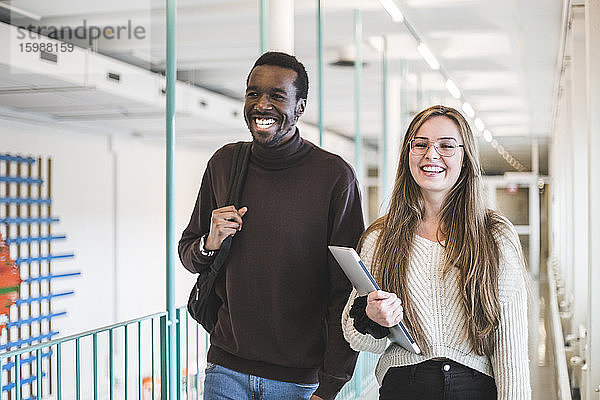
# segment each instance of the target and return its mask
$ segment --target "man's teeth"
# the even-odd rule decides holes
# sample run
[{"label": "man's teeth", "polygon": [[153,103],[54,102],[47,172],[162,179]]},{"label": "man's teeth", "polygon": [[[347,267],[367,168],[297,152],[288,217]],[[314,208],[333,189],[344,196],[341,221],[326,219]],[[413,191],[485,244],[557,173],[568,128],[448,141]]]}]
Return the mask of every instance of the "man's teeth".
[{"label": "man's teeth", "polygon": [[421,168],[423,169],[422,170],[426,172],[437,173],[442,172],[444,169],[442,167],[430,166],[425,166]]},{"label": "man's teeth", "polygon": [[256,125],[261,129],[266,129],[273,125],[276,121],[275,119],[271,118],[255,118]]}]

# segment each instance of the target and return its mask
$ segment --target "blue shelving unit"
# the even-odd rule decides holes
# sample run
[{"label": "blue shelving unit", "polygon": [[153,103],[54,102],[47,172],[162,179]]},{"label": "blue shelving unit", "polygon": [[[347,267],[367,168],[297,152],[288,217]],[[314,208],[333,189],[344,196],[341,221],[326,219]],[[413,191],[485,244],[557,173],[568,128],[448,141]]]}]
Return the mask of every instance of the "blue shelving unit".
[{"label": "blue shelving unit", "polygon": [[[53,251],[54,244],[67,238],[65,234],[53,233],[54,227],[60,224],[60,218],[52,214],[52,160],[39,157],[5,154],[0,154],[0,231],[10,249],[11,258],[20,269],[21,282],[17,299],[11,309],[0,340],[0,353],[52,340],[60,334],[53,326],[54,319],[67,316],[67,310],[56,310],[56,302],[63,298],[74,294],[73,290],[53,291],[52,284],[55,280],[73,278],[82,274],[77,271],[56,273],[54,269],[55,263],[62,263],[76,257],[73,252],[59,253]],[[40,354],[30,353],[19,360],[19,370],[15,369],[15,359],[10,359],[0,366],[0,394],[9,393],[10,398],[15,398],[17,392],[29,393],[29,399],[43,398],[54,393],[56,378],[52,370],[53,358],[57,356],[51,348]]]}]

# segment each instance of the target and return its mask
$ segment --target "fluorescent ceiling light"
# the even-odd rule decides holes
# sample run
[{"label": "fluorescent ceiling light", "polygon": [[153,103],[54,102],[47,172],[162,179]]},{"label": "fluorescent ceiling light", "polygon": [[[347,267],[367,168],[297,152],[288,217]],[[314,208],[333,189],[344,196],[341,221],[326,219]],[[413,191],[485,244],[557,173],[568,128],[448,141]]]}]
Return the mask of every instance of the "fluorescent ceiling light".
[{"label": "fluorescent ceiling light", "polygon": [[462,106],[462,109],[469,118],[473,118],[475,114],[475,113],[472,107],[469,103],[465,102]]},{"label": "fluorescent ceiling light", "polygon": [[447,89],[452,96],[457,99],[460,99],[461,95],[461,93],[459,89],[456,85],[451,79],[447,79],[447,80],[445,85]]},{"label": "fluorescent ceiling light", "polygon": [[481,119],[480,118],[476,118],[474,122],[475,126],[479,131],[483,131],[485,129],[485,125]]},{"label": "fluorescent ceiling light", "polygon": [[404,18],[402,13],[401,11],[396,4],[394,0],[379,0],[379,1],[391,17],[394,22],[399,22],[397,23],[403,22]]},{"label": "fluorescent ceiling light", "polygon": [[483,133],[484,138],[488,143],[492,141],[493,137],[490,131],[486,129]]},{"label": "fluorescent ceiling light", "polygon": [[[7,4],[0,2],[0,8],[3,8],[9,10],[13,15],[13,13],[22,16],[39,21],[42,17],[38,15],[21,9],[13,6],[9,4]],[[12,14],[11,17],[12,19]]]},{"label": "fluorescent ceiling light", "polygon": [[419,43],[417,49],[423,58],[433,70],[437,70],[441,67],[439,63],[433,54],[424,43]]}]

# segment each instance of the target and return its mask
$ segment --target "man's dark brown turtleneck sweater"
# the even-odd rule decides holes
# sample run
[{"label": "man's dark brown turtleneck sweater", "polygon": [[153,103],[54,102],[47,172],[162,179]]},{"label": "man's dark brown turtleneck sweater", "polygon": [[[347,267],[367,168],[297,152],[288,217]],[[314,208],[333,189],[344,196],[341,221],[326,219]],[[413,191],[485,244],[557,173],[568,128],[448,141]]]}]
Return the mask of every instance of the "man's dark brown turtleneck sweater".
[{"label": "man's dark brown turtleneck sweater", "polygon": [[[224,265],[225,277],[216,283],[216,293],[224,301],[218,313],[218,323],[210,336],[211,342],[208,361],[240,372],[277,380],[298,383],[320,383],[315,395],[331,400],[353,373],[357,354],[350,349],[342,334],[340,323],[341,313],[352,286],[328,251],[327,245],[355,246],[364,228],[359,188],[352,168],[338,156],[325,151],[300,137],[297,131],[288,142],[274,148],[267,148],[253,143],[249,168],[240,204],[249,208],[243,219],[243,229],[234,236],[228,258]],[[179,251],[182,262],[189,271],[198,272],[212,261],[199,253],[199,238],[210,230],[211,211],[224,203],[233,156],[233,143],[217,151],[208,163],[193,213],[179,243]]]}]

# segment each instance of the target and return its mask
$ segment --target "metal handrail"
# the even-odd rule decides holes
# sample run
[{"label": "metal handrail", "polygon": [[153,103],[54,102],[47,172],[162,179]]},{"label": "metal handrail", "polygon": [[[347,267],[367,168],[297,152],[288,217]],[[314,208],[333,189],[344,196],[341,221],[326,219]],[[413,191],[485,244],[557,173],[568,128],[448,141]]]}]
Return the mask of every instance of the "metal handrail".
[{"label": "metal handrail", "polygon": [[554,268],[550,260],[547,269],[549,292],[549,300],[551,319],[551,325],[557,378],[558,390],[558,400],[572,400],[564,343],[564,339],[560,317],[557,295],[557,287],[554,275]]},{"label": "metal handrail", "polygon": [[0,354],[0,362],[5,359],[18,355],[35,351],[39,349],[50,347],[54,345],[59,344],[94,335],[95,334],[105,332],[146,320],[158,318],[167,314],[166,312],[159,312],[130,320],[121,322],[111,325],[87,331],[62,338],[56,339],[31,346],[3,353]]}]

